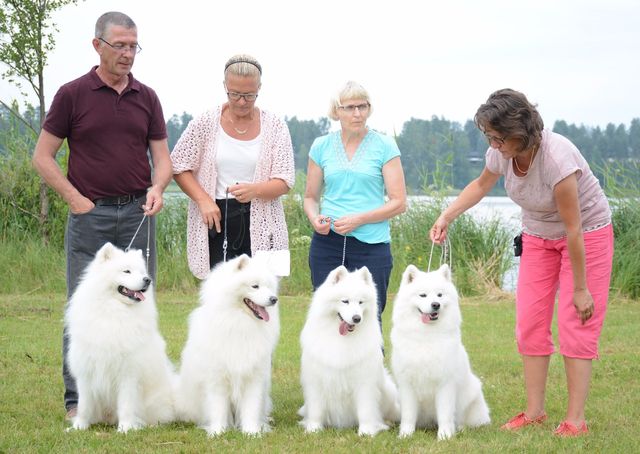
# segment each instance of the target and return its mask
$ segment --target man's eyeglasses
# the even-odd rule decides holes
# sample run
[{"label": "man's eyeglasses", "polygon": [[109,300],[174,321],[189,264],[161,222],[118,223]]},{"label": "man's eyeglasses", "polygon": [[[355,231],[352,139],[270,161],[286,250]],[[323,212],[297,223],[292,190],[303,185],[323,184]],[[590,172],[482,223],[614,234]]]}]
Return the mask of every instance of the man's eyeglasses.
[{"label": "man's eyeglasses", "polygon": [[139,53],[142,50],[140,46],[137,44],[130,46],[122,44],[112,44],[105,40],[101,38],[97,38],[106,44],[116,51],[120,53],[125,53],[128,51],[130,51],[135,54]]},{"label": "man's eyeglasses", "polygon": [[357,108],[360,113],[367,112],[371,104],[367,103],[362,103],[364,104],[352,105],[341,105],[337,107],[341,109],[346,112],[352,114],[354,113]]},{"label": "man's eyeglasses", "polygon": [[507,137],[502,137],[493,136],[488,134],[484,134],[486,139],[491,146],[492,142],[497,143],[499,147],[500,146],[504,145],[505,141],[506,141]]},{"label": "man's eyeglasses", "polygon": [[242,97],[247,102],[252,102],[256,100],[259,94],[255,93],[246,93],[226,92],[227,95],[230,100],[235,101],[239,101]]}]

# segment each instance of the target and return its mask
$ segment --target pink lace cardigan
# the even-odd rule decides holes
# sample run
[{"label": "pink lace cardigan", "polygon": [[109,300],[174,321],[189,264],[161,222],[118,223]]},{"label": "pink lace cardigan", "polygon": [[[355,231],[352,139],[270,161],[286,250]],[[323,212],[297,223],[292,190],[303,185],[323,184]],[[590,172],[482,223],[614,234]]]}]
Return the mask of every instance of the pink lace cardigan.
[{"label": "pink lace cardigan", "polygon": [[[215,192],[217,172],[215,165],[218,135],[220,124],[221,106],[215,110],[208,111],[191,121],[171,153],[174,175],[189,170],[193,171],[195,177],[204,190],[215,200]],[[262,146],[254,177],[255,182],[266,181],[273,178],[281,178],[289,187],[293,187],[295,175],[293,151],[287,124],[273,114],[261,110],[260,117],[261,122]],[[288,249],[288,235],[282,202],[278,198],[273,200],[254,199],[251,204],[250,219],[250,232],[252,253],[258,250],[275,250]],[[207,226],[203,223],[196,203],[191,199],[188,208],[187,231],[187,252],[189,268],[196,277],[204,279],[209,271],[209,255]]]}]

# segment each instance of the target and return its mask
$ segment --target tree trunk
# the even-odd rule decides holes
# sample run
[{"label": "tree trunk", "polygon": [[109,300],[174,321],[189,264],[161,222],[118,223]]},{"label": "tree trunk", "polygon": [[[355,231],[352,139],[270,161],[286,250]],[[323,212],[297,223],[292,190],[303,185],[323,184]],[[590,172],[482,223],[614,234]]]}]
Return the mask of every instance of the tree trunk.
[{"label": "tree trunk", "polygon": [[[40,212],[39,219],[41,234],[44,241],[47,246],[50,242],[49,219],[49,207],[48,186],[41,177],[39,189],[40,201]],[[40,119],[40,132],[45,119],[45,107],[44,84],[43,70],[44,66],[41,62],[39,66],[38,79],[38,95],[40,104],[39,109]]]}]

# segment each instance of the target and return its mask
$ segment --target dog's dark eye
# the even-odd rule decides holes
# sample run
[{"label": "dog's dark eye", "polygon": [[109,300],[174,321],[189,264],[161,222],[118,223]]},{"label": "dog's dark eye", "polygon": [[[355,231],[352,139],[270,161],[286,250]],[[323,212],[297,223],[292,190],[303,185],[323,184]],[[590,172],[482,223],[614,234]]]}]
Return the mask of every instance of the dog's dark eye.
[{"label": "dog's dark eye", "polygon": [[349,304],[349,300],[345,300],[347,299],[340,301],[345,304]]},{"label": "dog's dark eye", "polygon": [[359,304],[362,305],[363,303],[363,301],[359,301]]},{"label": "dog's dark eye", "polygon": [[131,274],[131,271],[129,270],[124,270],[123,272],[127,274]]},{"label": "dog's dark eye", "polygon": [[254,289],[258,289],[259,287],[259,285],[255,284],[256,285],[252,285],[253,290]]},{"label": "dog's dark eye", "polygon": [[438,297],[442,297],[444,295],[442,293],[438,293],[437,295]]},{"label": "dog's dark eye", "polygon": [[424,293],[418,295],[422,298],[425,298],[427,295]]}]

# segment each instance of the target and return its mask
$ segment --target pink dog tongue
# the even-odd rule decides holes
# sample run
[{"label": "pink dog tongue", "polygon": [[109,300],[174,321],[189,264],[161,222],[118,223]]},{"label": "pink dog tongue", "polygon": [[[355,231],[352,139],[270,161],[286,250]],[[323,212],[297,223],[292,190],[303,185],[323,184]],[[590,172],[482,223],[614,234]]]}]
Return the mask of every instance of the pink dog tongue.
[{"label": "pink dog tongue", "polygon": [[139,291],[135,291],[133,296],[141,301],[145,300],[145,297],[143,293]]},{"label": "pink dog tongue", "polygon": [[339,326],[339,331],[340,335],[344,336],[345,335],[349,332],[349,325],[347,322],[343,321],[342,320]]},{"label": "pink dog tongue", "polygon": [[270,317],[268,313],[264,307],[256,304],[254,307],[257,311],[263,320],[263,321],[268,322]]},{"label": "pink dog tongue", "polygon": [[426,324],[430,322],[430,318],[429,314],[422,313],[421,316],[421,318],[422,322]]}]

